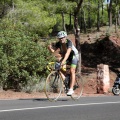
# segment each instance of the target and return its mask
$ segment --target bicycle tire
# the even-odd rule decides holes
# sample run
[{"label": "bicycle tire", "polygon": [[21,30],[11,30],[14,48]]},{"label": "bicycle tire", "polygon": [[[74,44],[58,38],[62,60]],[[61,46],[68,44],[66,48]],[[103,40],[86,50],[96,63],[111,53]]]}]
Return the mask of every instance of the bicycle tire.
[{"label": "bicycle tire", "polygon": [[71,97],[73,100],[77,100],[82,96],[83,90],[83,80],[80,74],[78,73],[76,73],[75,78],[75,84],[73,88],[74,92],[71,96]]},{"label": "bicycle tire", "polygon": [[62,80],[58,72],[56,71],[52,71],[48,76],[45,83],[45,92],[46,96],[48,99],[48,100],[52,102],[53,101],[58,101],[56,100],[60,97],[62,90]]}]

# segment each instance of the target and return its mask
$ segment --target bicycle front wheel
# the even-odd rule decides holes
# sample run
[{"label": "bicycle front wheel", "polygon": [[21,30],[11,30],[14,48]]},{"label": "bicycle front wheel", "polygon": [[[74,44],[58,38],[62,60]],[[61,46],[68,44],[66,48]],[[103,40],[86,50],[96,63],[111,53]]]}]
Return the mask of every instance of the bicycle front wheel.
[{"label": "bicycle front wheel", "polygon": [[71,98],[75,100],[79,99],[82,95],[83,91],[83,81],[81,75],[78,73],[76,73],[75,80],[75,84],[73,88],[74,92],[71,97]]},{"label": "bicycle front wheel", "polygon": [[47,97],[49,100],[50,101],[55,101],[60,97],[62,90],[62,80],[58,72],[56,71],[52,71],[48,76],[46,80],[45,87],[45,93]]}]

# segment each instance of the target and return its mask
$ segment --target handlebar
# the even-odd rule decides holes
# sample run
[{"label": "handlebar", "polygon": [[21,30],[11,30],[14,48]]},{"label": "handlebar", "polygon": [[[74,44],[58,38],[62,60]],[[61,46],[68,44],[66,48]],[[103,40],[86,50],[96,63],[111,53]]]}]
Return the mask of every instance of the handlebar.
[{"label": "handlebar", "polygon": [[62,64],[62,67],[60,62],[50,62],[47,64],[47,68],[49,71],[56,70],[60,70],[60,69],[64,71],[66,71],[66,67],[65,69]]}]

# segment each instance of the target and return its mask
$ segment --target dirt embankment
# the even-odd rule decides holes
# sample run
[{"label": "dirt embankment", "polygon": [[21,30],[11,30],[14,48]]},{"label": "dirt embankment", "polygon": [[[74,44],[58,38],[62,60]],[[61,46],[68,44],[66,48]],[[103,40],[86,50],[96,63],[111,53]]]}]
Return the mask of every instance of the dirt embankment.
[{"label": "dirt embankment", "polygon": [[119,43],[118,45],[114,39],[111,38],[113,37],[106,37],[103,39],[99,39],[94,43],[88,44],[90,43],[84,42],[85,43],[81,45],[82,60],[82,64],[85,66],[91,67],[95,67],[99,64],[104,63],[102,64],[106,64],[113,68],[120,68],[120,40],[118,41]]},{"label": "dirt embankment", "polygon": [[100,63],[109,65],[110,73],[110,84],[111,88],[110,89],[112,88],[114,80],[115,80],[117,74],[120,70],[120,39],[115,38],[117,37],[112,37],[112,36],[110,37],[102,37],[100,38],[95,42],[90,43],[88,42],[87,41],[82,44],[81,45],[82,63],[82,71],[83,75],[87,82],[86,83],[84,87],[84,93],[89,95],[90,94],[96,94],[96,80],[97,74],[96,69],[97,65],[102,64]]}]

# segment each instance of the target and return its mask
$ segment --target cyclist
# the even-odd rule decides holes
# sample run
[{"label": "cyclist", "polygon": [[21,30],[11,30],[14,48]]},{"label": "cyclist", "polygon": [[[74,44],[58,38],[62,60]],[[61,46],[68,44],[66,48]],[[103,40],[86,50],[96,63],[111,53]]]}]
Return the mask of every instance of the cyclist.
[{"label": "cyclist", "polygon": [[[72,40],[71,42],[68,38],[67,40],[67,33],[64,31],[60,31],[59,33],[58,31],[57,37],[59,41],[55,44],[55,49],[53,49],[52,45],[49,45],[48,48],[53,54],[55,51],[59,51],[59,53],[60,55],[57,56],[60,56],[61,55],[60,59],[59,57],[59,61],[61,61],[61,66],[64,65],[64,64],[69,62],[71,64],[70,67],[70,77],[71,79],[70,84],[70,88],[67,93],[68,96],[71,96],[74,92],[73,88],[75,81],[75,74],[78,61],[79,60],[78,51],[74,45],[73,46]],[[62,57],[62,60],[61,58]]]}]

